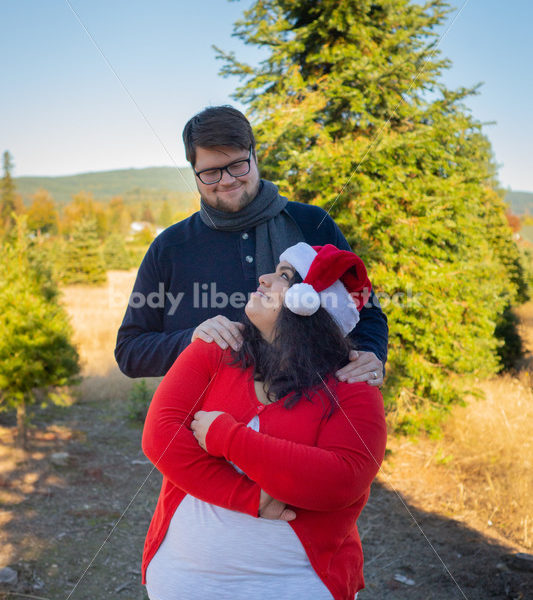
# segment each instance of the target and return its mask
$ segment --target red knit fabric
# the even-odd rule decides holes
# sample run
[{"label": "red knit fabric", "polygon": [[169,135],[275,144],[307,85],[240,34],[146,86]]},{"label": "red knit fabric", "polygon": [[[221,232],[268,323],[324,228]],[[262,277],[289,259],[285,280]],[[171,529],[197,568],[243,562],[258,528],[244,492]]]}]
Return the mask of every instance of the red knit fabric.
[{"label": "red knit fabric", "polygon": [[355,302],[357,310],[361,310],[370,297],[372,286],[367,274],[366,268],[361,258],[352,252],[341,250],[330,244],[312,247],[318,253],[311,265],[303,283],[309,283],[318,293],[324,290],[340,279]]},{"label": "red knit fabric", "polygon": [[[190,494],[204,501],[257,517],[261,489],[289,505],[298,515],[290,524],[301,542],[313,567],[336,600],[352,600],[356,592],[363,587],[363,555],[355,522],[367,500],[371,483],[383,459],[385,449],[386,429],[382,399],[379,390],[365,383],[347,384],[330,379],[327,383],[334,390],[340,406],[327,421],[323,414],[329,409],[328,390],[322,389],[310,402],[304,399],[291,409],[284,409],[282,400],[267,406],[262,405],[256,397],[250,369],[245,371],[228,365],[231,353],[197,339],[182,353],[163,380],[152,400],[143,432],[143,451],[164,475],[161,492],[146,539],[143,560],[143,583],[147,567],[163,539],[175,510],[185,495]],[[194,414],[199,409],[225,411],[211,424],[206,441],[209,455],[197,443],[189,427]],[[260,412],[260,432],[253,431],[245,425]],[[247,474],[239,474],[227,461],[232,461]]]}]

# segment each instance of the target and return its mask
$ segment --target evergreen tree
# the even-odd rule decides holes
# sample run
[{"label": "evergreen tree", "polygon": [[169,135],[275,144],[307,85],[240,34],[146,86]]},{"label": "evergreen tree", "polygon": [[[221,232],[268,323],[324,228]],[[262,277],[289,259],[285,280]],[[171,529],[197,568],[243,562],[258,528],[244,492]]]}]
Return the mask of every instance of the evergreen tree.
[{"label": "evergreen tree", "polygon": [[83,221],[94,221],[96,225],[96,229],[98,236],[101,240],[105,239],[108,231],[108,216],[103,204],[94,200],[93,194],[82,191],[73,196],[73,201],[64,208],[64,216],[62,224],[62,231],[69,236]]},{"label": "evergreen tree", "polygon": [[[66,313],[58,300],[58,290],[47,268],[30,246],[24,221],[19,221],[17,238],[3,245],[0,251],[0,306],[0,329],[2,333],[0,340],[0,409],[17,409],[17,439],[20,445],[25,444],[27,419],[26,407],[36,402],[36,390],[49,390],[54,387],[72,384],[79,372],[78,353],[71,343],[71,331]],[[48,394],[48,401],[58,401],[58,395]]]},{"label": "evergreen tree", "polygon": [[48,234],[57,233],[59,218],[55,203],[48,191],[41,189],[34,194],[32,203],[27,212],[27,222],[28,228],[41,234]]},{"label": "evergreen tree", "polygon": [[104,260],[107,269],[124,270],[128,270],[132,265],[132,260],[126,248],[123,237],[119,234],[111,234],[106,241],[104,247]]},{"label": "evergreen tree", "polygon": [[7,234],[12,230],[15,222],[14,215],[21,213],[23,208],[21,199],[17,194],[15,184],[11,175],[13,166],[11,154],[6,150],[3,154],[3,176],[0,182],[0,234]]},{"label": "evergreen tree", "polygon": [[142,207],[141,216],[141,221],[151,223],[155,223],[155,220],[150,206],[149,203],[144,203]]},{"label": "evergreen tree", "polygon": [[93,219],[79,222],[66,246],[63,263],[61,279],[63,283],[69,284],[88,283],[86,284],[100,283],[106,281],[106,273],[104,263],[101,255],[96,223]]},{"label": "evergreen tree", "polygon": [[120,196],[114,196],[110,201],[108,206],[109,220],[109,229],[111,233],[115,233],[125,235],[129,232],[130,225],[133,220],[130,207],[126,206],[122,197]]},{"label": "evergreen tree", "polygon": [[239,61],[234,54],[216,50],[225,64],[221,74],[238,76],[244,81],[233,96],[248,106],[255,130],[262,176],[274,180],[289,199],[321,205],[336,219],[356,253],[366,261],[375,289],[386,297],[381,301],[390,323],[390,348],[386,394],[389,411],[396,411],[396,425],[407,429],[420,425],[419,411],[432,418],[428,405],[439,411],[460,396],[455,374],[489,375],[499,368],[498,349],[502,342],[495,337],[495,327],[509,305],[518,298],[524,282],[515,263],[517,255],[495,188],[495,168],[490,145],[479,124],[465,107],[462,100],[477,92],[477,87],[448,90],[439,80],[441,72],[451,64],[435,52],[435,27],[442,24],[449,8],[444,0],[430,0],[423,6],[407,0],[362,0],[355,2],[332,0],[257,0],[236,24],[234,34],[246,43],[267,49],[268,55],[256,68]]},{"label": "evergreen tree", "polygon": [[159,216],[157,222],[161,226],[165,228],[168,227],[174,223],[173,215],[168,201],[166,199],[163,203],[159,212]]}]

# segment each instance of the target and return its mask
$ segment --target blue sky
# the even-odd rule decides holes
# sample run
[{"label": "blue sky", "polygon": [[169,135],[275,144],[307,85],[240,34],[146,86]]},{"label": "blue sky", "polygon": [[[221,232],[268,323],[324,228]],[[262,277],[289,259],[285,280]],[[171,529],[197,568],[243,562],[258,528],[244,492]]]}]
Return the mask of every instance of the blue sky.
[{"label": "blue sky", "polygon": [[[0,151],[8,149],[14,157],[15,175],[56,175],[121,168],[186,164],[180,136],[184,123],[196,112],[209,104],[236,103],[230,96],[238,80],[221,78],[212,44],[240,53],[248,62],[258,61],[260,54],[231,37],[234,22],[252,1],[199,0],[195,2],[176,0],[0,0],[0,51],[3,58],[0,104]],[[533,45],[529,38],[533,14],[533,3],[529,0],[469,0],[439,47],[454,65],[442,78],[450,88],[484,82],[480,95],[467,101],[475,116],[482,122],[497,122],[484,130],[493,144],[503,186],[533,192],[533,121],[530,108],[533,104]],[[83,28],[87,28],[118,76],[114,74]],[[453,3],[456,7],[442,33],[464,4],[464,0]],[[78,14],[82,27],[70,7]]]}]

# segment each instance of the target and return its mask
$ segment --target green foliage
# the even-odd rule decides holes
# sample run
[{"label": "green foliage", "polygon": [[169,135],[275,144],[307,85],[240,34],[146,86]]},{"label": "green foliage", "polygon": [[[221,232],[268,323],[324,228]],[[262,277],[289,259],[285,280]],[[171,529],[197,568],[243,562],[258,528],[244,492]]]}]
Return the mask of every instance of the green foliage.
[{"label": "green foliage", "polygon": [[63,215],[62,229],[65,234],[69,235],[84,222],[94,222],[97,234],[100,239],[104,239],[108,231],[108,214],[104,205],[100,202],[95,201],[91,193],[81,191],[74,195],[71,203],[64,208]]},{"label": "green foliage", "polygon": [[119,234],[111,234],[107,239],[104,245],[103,254],[106,267],[109,270],[113,269],[116,270],[128,270],[132,265],[132,260],[126,248],[123,237]]},{"label": "green foliage", "polygon": [[134,383],[128,396],[128,415],[130,420],[144,423],[153,394],[148,388],[145,379]]},{"label": "green foliage", "polygon": [[521,263],[523,266],[525,277],[527,281],[528,287],[529,290],[533,289],[533,251],[530,245],[521,244],[519,247],[520,257]]},{"label": "green foliage", "polygon": [[108,220],[109,222],[109,231],[112,233],[126,235],[129,231],[131,222],[134,221],[130,207],[126,206],[122,197],[120,196],[115,196],[110,201],[108,206],[109,216]]},{"label": "green foliage", "polygon": [[61,276],[62,282],[66,284],[75,284],[84,283],[91,284],[104,282],[106,279],[106,272],[103,260],[100,251],[100,243],[98,237],[96,221],[92,220],[82,221],[76,226],[69,242],[66,244],[65,251],[62,263]]},{"label": "green foliage", "polygon": [[151,209],[149,203],[144,203],[141,213],[140,218],[140,220],[146,222],[154,224],[155,223],[155,219]]},{"label": "green foliage", "polygon": [[134,234],[133,241],[134,245],[139,246],[146,248],[151,244],[155,236],[155,228],[149,227],[145,227]]},{"label": "green foliage", "polygon": [[500,346],[498,350],[498,355],[503,369],[510,370],[514,368],[519,360],[524,356],[524,350],[522,340],[518,332],[519,320],[512,310],[510,305],[508,305],[498,320],[495,331],[495,336],[499,339],[504,340],[505,343]]},{"label": "green foliage", "polygon": [[20,198],[17,194],[15,185],[11,173],[13,167],[12,158],[9,152],[5,151],[3,154],[3,176],[0,182],[0,235],[9,235],[13,229],[15,224],[15,215],[22,212],[22,203]]},{"label": "green foliage", "polygon": [[176,222],[173,217],[172,211],[168,201],[165,200],[162,205],[157,219],[157,223],[162,227],[166,228],[170,226]]},{"label": "green foliage", "polygon": [[0,329],[2,333],[0,340],[0,410],[17,408],[19,420],[19,433],[24,439],[25,423],[25,406],[36,402],[36,390],[48,390],[48,400],[54,402],[61,397],[51,388],[73,384],[79,371],[78,353],[71,343],[71,331],[66,313],[58,300],[58,291],[49,270],[29,241],[24,220],[19,220],[18,235],[14,241],[4,244],[0,251],[0,306]]},{"label": "green foliage", "polygon": [[504,266],[508,276],[513,286],[514,294],[510,299],[515,303],[521,304],[530,299],[526,270],[519,248],[511,237],[513,233],[506,215],[507,207],[496,192],[489,190],[487,196],[485,211],[482,216],[489,242],[499,260]]},{"label": "green foliage", "polygon": [[40,189],[34,194],[32,203],[27,212],[27,224],[29,229],[40,234],[52,234],[57,233],[58,229],[59,217],[53,198],[46,190]]},{"label": "green foliage", "polygon": [[450,404],[461,397],[461,379],[456,374],[486,376],[500,369],[498,352],[503,343],[495,335],[495,328],[509,304],[526,298],[526,287],[510,229],[504,217],[504,205],[495,191],[495,170],[490,145],[479,124],[461,102],[478,88],[449,90],[439,81],[441,72],[451,64],[434,52],[435,27],[443,23],[449,7],[443,0],[434,0],[421,6],[408,0],[362,0],[358,2],[257,0],[236,24],[235,34],[246,43],[267,49],[268,55],[257,69],[238,61],[235,55],[217,51],[225,64],[221,73],[239,76],[244,83],[236,91],[235,98],[248,105],[256,133],[262,176],[275,181],[290,199],[322,206],[336,219],[355,251],[365,260],[390,324],[390,349],[385,400],[398,428],[410,431],[422,425],[431,429]]}]

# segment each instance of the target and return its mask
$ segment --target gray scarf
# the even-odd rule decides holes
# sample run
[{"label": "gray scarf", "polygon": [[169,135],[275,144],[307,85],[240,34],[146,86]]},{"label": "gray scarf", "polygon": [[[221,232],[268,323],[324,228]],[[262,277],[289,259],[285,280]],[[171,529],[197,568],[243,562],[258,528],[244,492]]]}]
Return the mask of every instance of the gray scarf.
[{"label": "gray scarf", "polygon": [[204,224],[212,229],[223,231],[241,231],[255,227],[256,243],[256,252],[255,261],[257,277],[265,273],[270,273],[274,271],[279,259],[280,254],[287,248],[301,241],[305,241],[301,229],[291,216],[286,209],[287,199],[279,195],[278,188],[271,181],[261,180],[260,186],[257,196],[243,209],[235,213],[226,212],[213,208],[201,200],[200,216]]}]

